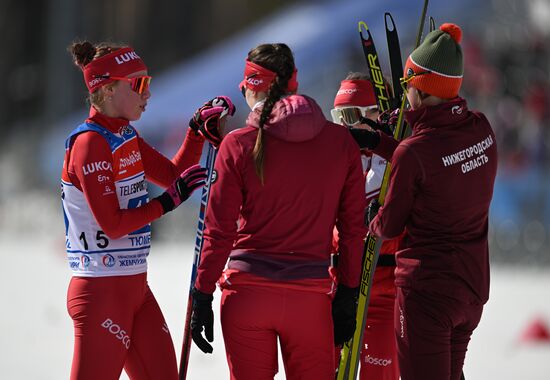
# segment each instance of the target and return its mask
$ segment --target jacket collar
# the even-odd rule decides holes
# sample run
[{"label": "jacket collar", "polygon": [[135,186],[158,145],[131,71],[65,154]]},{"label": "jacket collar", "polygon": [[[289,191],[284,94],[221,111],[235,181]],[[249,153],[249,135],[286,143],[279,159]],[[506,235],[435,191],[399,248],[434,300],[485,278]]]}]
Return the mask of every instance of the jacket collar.
[{"label": "jacket collar", "polygon": [[119,133],[122,128],[130,124],[127,119],[119,118],[115,118],[109,117],[101,113],[96,109],[92,106],[90,107],[89,116],[86,122],[91,122],[99,125],[113,133]]},{"label": "jacket collar", "polygon": [[413,130],[415,132],[428,128],[436,128],[459,123],[468,116],[468,109],[466,100],[460,97],[457,97],[449,101],[435,106],[429,106],[414,110],[405,111],[404,115],[406,120]]}]

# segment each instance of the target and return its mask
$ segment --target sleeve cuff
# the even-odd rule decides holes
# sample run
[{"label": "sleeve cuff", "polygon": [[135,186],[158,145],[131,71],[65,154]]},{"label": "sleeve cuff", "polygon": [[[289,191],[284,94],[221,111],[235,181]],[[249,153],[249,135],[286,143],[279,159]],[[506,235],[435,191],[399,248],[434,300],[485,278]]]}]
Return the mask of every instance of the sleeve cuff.
[{"label": "sleeve cuff", "polygon": [[203,143],[205,140],[205,138],[199,133],[190,128],[187,129],[186,139],[188,139],[191,141],[199,143]]},{"label": "sleeve cuff", "polygon": [[393,153],[399,144],[399,142],[393,138],[379,131],[378,133],[380,137],[379,143],[375,149],[372,149],[372,152],[390,162],[392,157]]}]

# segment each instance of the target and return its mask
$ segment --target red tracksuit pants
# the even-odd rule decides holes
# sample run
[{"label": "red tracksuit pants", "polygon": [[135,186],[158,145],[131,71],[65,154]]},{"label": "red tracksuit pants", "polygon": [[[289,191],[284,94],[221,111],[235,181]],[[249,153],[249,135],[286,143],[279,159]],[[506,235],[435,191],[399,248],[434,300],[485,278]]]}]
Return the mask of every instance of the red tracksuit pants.
[{"label": "red tracksuit pants", "polygon": [[366,324],[363,341],[363,346],[360,355],[361,363],[359,377],[360,380],[399,380],[399,369],[396,346],[394,324],[394,309],[396,292],[396,288],[394,282],[394,266],[381,266],[376,269],[373,281],[373,286],[369,302]]},{"label": "red tracksuit pants", "polygon": [[221,304],[221,322],[230,374],[232,380],[273,380],[278,370],[277,343],[279,339],[287,380],[334,380],[334,346],[330,296],[322,293],[268,286],[232,285],[230,289],[223,289]]},{"label": "red tracksuit pants", "polygon": [[146,273],[136,275],[105,277],[73,277],[69,286],[67,300],[68,311],[74,323],[75,339],[71,376],[71,380],[119,380],[123,367],[131,380],[148,380],[159,379],[174,380],[178,379],[176,358],[172,340],[161,311],[147,283]]},{"label": "red tracksuit pants", "polygon": [[419,291],[398,287],[395,309],[395,331],[397,339],[398,356],[402,380],[423,380],[427,379],[448,380],[460,380],[466,351],[472,333],[479,323],[484,305],[465,303],[440,295],[424,291]]},{"label": "red tracksuit pants", "polygon": [[[359,380],[399,380],[399,367],[397,359],[397,355],[394,325],[394,309],[396,289],[394,282],[394,266],[376,267],[368,308],[366,324],[363,337],[363,345],[360,354],[360,363]],[[336,364],[337,368],[340,358],[340,352],[341,346],[337,349]]]}]

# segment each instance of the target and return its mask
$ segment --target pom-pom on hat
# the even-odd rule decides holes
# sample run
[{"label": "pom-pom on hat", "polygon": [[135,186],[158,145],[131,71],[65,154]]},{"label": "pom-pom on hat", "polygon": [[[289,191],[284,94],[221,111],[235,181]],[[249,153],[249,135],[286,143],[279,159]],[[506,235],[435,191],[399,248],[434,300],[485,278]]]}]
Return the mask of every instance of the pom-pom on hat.
[{"label": "pom-pom on hat", "polygon": [[463,79],[463,56],[460,44],[462,37],[462,31],[458,25],[450,23],[446,23],[440,26],[439,30],[434,30],[427,35],[421,45],[412,52],[408,58],[404,70],[404,78],[414,76],[408,83],[419,90],[426,93],[445,99],[450,99],[457,96]]}]

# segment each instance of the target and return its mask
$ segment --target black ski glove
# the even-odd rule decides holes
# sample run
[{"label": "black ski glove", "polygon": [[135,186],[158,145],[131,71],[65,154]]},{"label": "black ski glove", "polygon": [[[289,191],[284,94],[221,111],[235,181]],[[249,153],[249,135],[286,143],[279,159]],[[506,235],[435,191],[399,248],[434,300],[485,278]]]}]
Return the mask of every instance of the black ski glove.
[{"label": "black ski glove", "polygon": [[364,217],[365,221],[365,225],[368,227],[377,214],[381,206],[377,199],[375,198],[371,200],[365,211],[365,215]]},{"label": "black ski glove", "polygon": [[350,288],[343,285],[339,284],[334,298],[332,304],[332,311],[334,335],[334,341],[335,345],[339,346],[350,340],[352,338],[355,331],[356,323],[356,312],[357,306],[358,288]]},{"label": "black ski glove", "polygon": [[361,118],[361,123],[369,126],[372,130],[370,136],[364,133],[353,131],[352,134],[362,149],[363,148],[374,149],[378,145],[380,138],[378,134],[374,136],[372,131],[379,131],[393,137],[393,132],[397,124],[399,113],[399,108],[394,110],[389,110],[385,111],[379,115],[376,121],[366,118]]},{"label": "black ski glove", "polygon": [[375,149],[378,145],[380,141],[380,137],[378,132],[372,130],[356,128],[349,128],[350,133],[357,143],[360,149]]},{"label": "black ski glove", "polygon": [[[207,342],[213,342],[214,337],[213,332],[213,312],[212,307],[213,295],[203,293],[194,288],[192,289],[192,314],[190,324],[191,331],[193,340],[200,350],[206,353],[213,353],[213,347]],[[206,340],[202,337],[203,326],[204,329]]]}]

